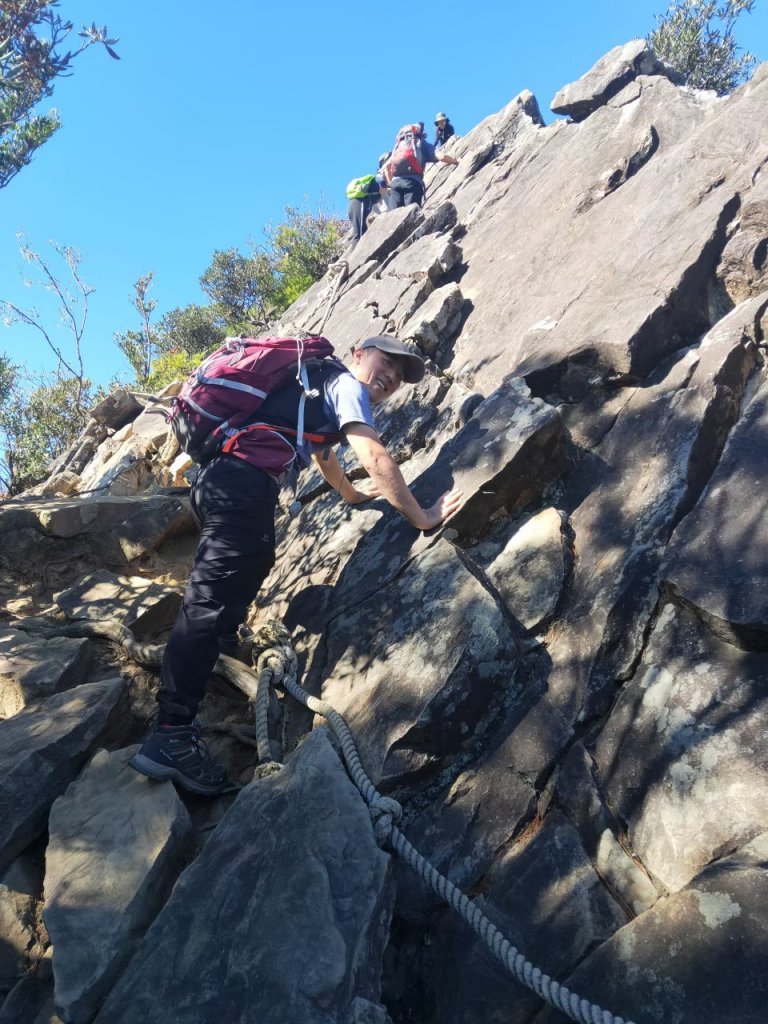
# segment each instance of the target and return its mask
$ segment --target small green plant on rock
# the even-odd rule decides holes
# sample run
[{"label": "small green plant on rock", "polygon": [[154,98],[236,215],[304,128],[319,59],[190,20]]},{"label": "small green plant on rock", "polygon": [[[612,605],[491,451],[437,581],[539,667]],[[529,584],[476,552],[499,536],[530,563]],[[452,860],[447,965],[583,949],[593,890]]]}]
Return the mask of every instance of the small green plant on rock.
[{"label": "small green plant on rock", "polygon": [[756,0],[725,0],[719,4],[716,0],[675,0],[664,15],[656,15],[657,27],[648,35],[647,40],[657,56],[683,75],[686,84],[698,89],[713,90],[722,95],[732,92],[737,86],[750,78],[756,63],[755,57],[749,52],[741,53],[733,34],[735,24],[740,15],[752,11]]}]

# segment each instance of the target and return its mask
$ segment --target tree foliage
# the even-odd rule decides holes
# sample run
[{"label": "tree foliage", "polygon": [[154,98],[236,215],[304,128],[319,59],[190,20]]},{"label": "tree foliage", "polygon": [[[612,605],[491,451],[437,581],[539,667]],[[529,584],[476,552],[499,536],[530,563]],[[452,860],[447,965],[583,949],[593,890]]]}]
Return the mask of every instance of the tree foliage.
[{"label": "tree foliage", "polygon": [[58,302],[60,319],[68,341],[61,343],[36,308],[22,308],[7,300],[0,299],[6,328],[22,324],[37,333],[56,356],[56,370],[49,376],[32,375],[11,365],[6,356],[0,362],[0,441],[0,484],[6,493],[14,495],[44,478],[48,463],[75,439],[87,422],[87,411],[94,399],[91,381],[85,376],[82,352],[82,339],[88,319],[88,300],[94,289],[83,280],[80,269],[82,258],[77,249],[52,242],[51,246],[65,269],[61,274],[57,268],[56,259],[40,254],[20,236],[19,242],[21,254],[36,276],[28,282],[54,295]]},{"label": "tree foliage", "polygon": [[94,401],[91,382],[74,377],[54,377],[44,381],[35,382],[16,377],[0,407],[0,436],[2,440],[2,457],[0,461],[0,486],[7,495],[12,496],[45,479],[49,463],[72,443],[82,430],[88,417],[82,410]]},{"label": "tree foliage", "polygon": [[115,341],[132,367],[137,387],[154,393],[173,380],[188,376],[201,359],[219,346],[227,335],[264,333],[278,316],[316,280],[322,277],[342,248],[347,227],[345,222],[322,212],[312,213],[288,206],[285,221],[265,230],[266,244],[243,254],[234,247],[216,251],[200,282],[210,302],[207,306],[191,305],[174,309],[151,324],[155,303],[147,299],[147,290],[154,276],[149,272],[136,283],[133,304],[140,316],[142,327],[115,334]]},{"label": "tree foliage", "polygon": [[110,38],[106,27],[84,26],[78,35],[82,41],[73,49],[65,49],[65,44],[74,26],[58,14],[58,0],[3,0],[0,10],[0,188],[5,187],[31,159],[35,151],[46,142],[61,125],[56,109],[43,114],[34,112],[38,103],[52,94],[57,77],[69,75],[76,58],[93,44],[102,44],[112,58],[120,59],[112,48],[117,40]]},{"label": "tree foliage", "polygon": [[159,350],[157,334],[150,321],[157,305],[157,301],[148,297],[148,293],[154,277],[153,271],[141,276],[134,284],[134,293],[130,300],[140,317],[141,325],[139,330],[129,330],[115,335],[115,342],[126,358],[134,372],[137,386],[141,388],[147,387],[153,361]]},{"label": "tree foliage", "polygon": [[38,277],[25,282],[30,286],[35,285],[55,295],[59,304],[60,321],[68,333],[69,343],[66,347],[60,343],[47,326],[39,311],[35,307],[22,308],[8,300],[0,299],[6,328],[19,323],[31,328],[39,334],[57,358],[56,378],[67,376],[75,382],[75,405],[78,415],[82,417],[85,398],[86,383],[82,352],[82,340],[88,317],[88,299],[95,289],[85,282],[80,271],[82,256],[78,250],[70,246],[64,246],[52,241],[50,245],[66,267],[66,275],[60,276],[52,260],[32,248],[22,236],[18,236],[20,254]]},{"label": "tree foliage", "polygon": [[657,27],[646,37],[655,53],[683,75],[686,84],[696,88],[714,90],[720,95],[727,94],[749,78],[755,66],[755,57],[749,53],[740,54],[733,33],[736,21],[741,14],[751,12],[756,0],[675,0],[664,15],[656,16]]},{"label": "tree foliage", "polygon": [[343,221],[322,211],[315,213],[287,206],[285,222],[268,226],[265,232],[267,242],[262,246],[253,246],[247,255],[234,248],[214,252],[211,264],[200,280],[204,292],[218,308],[230,333],[252,333],[267,330],[272,322],[315,281],[321,278],[342,249],[348,225]]},{"label": "tree foliage", "polygon": [[157,325],[158,343],[161,354],[160,358],[175,353],[189,355],[199,360],[200,356],[209,353],[223,342],[227,332],[224,318],[215,306],[193,305],[177,308],[163,315]]},{"label": "tree foliage", "polygon": [[0,354],[0,408],[2,408],[11,395],[15,382],[18,369],[11,361],[10,357],[5,353]]}]

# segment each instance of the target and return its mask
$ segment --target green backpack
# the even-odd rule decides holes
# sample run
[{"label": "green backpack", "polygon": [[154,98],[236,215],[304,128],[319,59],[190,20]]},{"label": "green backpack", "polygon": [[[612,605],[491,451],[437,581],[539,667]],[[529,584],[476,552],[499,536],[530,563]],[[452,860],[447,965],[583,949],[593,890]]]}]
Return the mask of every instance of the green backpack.
[{"label": "green backpack", "polygon": [[368,186],[376,179],[374,174],[364,175],[351,180],[346,187],[346,195],[349,200],[362,199],[370,194]]}]

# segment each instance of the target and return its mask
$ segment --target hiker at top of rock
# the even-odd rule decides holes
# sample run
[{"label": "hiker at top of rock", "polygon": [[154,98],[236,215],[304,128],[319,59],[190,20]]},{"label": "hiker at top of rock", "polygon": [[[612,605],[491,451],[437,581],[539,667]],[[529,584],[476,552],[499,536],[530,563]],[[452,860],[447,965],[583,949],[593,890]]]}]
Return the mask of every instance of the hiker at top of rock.
[{"label": "hiker at top of rock", "polygon": [[[238,627],[244,620],[249,606],[275,562],[275,514],[281,477],[294,462],[307,467],[313,457],[325,479],[348,503],[355,505],[381,495],[418,530],[431,530],[460,507],[464,497],[458,489],[447,491],[430,507],[422,508],[408,487],[396,462],[385,448],[374,425],[371,408],[392,396],[403,383],[417,383],[425,374],[424,362],[397,338],[378,336],[364,339],[353,351],[351,372],[334,358],[305,360],[309,389],[317,389],[305,399],[303,428],[311,437],[298,444],[299,401],[303,386],[296,380],[269,393],[253,420],[243,426],[198,472],[189,498],[200,529],[200,539],[181,608],[166,646],[161,669],[157,724],[130,763],[137,770],[154,779],[172,779],[189,791],[213,795],[228,785],[224,769],[211,761],[196,715],[219,653],[236,653]],[[330,445],[340,439],[351,447],[370,476],[372,486],[367,492],[350,483]]]},{"label": "hiker at top of rock", "polygon": [[459,162],[454,156],[437,153],[434,147],[426,140],[423,122],[406,125],[398,132],[389,161],[386,165],[386,173],[389,183],[389,192],[388,203],[391,210],[414,203],[422,205],[425,194],[423,175],[426,164],[438,162],[455,165]]},{"label": "hiker at top of rock", "polygon": [[440,148],[447,140],[455,135],[455,129],[446,114],[442,112],[439,112],[435,115],[434,124],[436,128],[435,137],[433,145],[436,150]]},{"label": "hiker at top of rock", "polygon": [[347,195],[349,199],[348,216],[351,226],[352,245],[356,244],[368,228],[374,210],[381,212],[377,207],[383,202],[386,210],[387,183],[383,168],[383,165],[391,155],[387,152],[379,157],[379,169],[376,174],[354,179],[347,185]]}]

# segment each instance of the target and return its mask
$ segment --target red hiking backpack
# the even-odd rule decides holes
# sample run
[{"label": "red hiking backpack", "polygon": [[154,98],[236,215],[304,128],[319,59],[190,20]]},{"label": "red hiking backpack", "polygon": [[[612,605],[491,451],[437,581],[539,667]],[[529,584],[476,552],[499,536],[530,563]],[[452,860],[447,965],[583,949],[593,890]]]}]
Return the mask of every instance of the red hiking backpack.
[{"label": "red hiking backpack", "polygon": [[[229,338],[192,373],[175,399],[170,417],[170,425],[182,449],[197,462],[206,462],[220,451],[230,452],[277,476],[285,472],[295,457],[295,449],[282,435],[287,433],[295,436],[297,446],[304,438],[321,443],[334,444],[343,438],[341,434],[307,434],[303,428],[305,400],[318,395],[309,386],[305,364],[308,359],[322,359],[334,355],[331,343],[321,335],[304,338]],[[269,394],[290,383],[295,378],[301,385],[296,430],[251,421]]]},{"label": "red hiking backpack", "polygon": [[424,163],[422,144],[424,140],[424,132],[419,123],[404,125],[398,132],[387,169],[389,178],[401,176],[423,175]]}]

